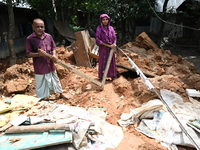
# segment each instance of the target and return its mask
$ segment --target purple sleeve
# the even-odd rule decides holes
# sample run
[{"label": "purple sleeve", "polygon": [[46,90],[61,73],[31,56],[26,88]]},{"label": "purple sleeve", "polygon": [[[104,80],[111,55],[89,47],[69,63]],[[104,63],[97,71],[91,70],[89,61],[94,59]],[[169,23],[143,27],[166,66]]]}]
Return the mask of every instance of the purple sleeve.
[{"label": "purple sleeve", "polygon": [[52,50],[56,50],[56,45],[52,36],[50,34],[51,44]]},{"label": "purple sleeve", "polygon": [[96,32],[96,41],[97,45],[101,45],[103,43],[101,39],[101,31],[100,27],[97,27]]}]

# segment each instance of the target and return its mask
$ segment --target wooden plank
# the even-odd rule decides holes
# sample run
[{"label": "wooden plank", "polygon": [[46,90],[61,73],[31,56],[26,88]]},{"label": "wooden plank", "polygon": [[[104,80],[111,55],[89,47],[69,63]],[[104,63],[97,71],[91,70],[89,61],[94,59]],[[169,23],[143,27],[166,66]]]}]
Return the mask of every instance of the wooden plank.
[{"label": "wooden plank", "polygon": [[99,47],[96,45],[95,44],[90,54],[91,57],[97,59],[99,58],[98,53]]},{"label": "wooden plank", "polygon": [[80,31],[75,33],[76,37],[76,41],[69,47],[72,49],[76,63],[76,65],[80,66],[91,67],[92,67],[89,56],[88,51],[87,41],[86,43],[84,40],[84,38],[88,37],[87,36],[85,32],[86,31]]},{"label": "wooden plank", "polygon": [[68,124],[40,124],[38,125],[21,126],[18,126],[9,128],[6,132],[6,134],[11,133],[20,133],[35,132],[41,132],[53,130],[67,130],[69,131],[70,129]]},{"label": "wooden plank", "polygon": [[[98,81],[90,77],[76,69],[69,65],[65,63],[58,59],[53,61],[57,62],[56,63],[69,70],[79,75],[84,78],[89,80],[99,86],[101,86],[101,82]],[[53,60],[52,55],[51,55],[47,53],[41,49],[38,49],[38,51],[42,52],[45,56]]]},{"label": "wooden plank", "polygon": [[115,49],[111,49],[107,62],[106,66],[103,77],[102,82],[101,89],[104,89],[104,86],[107,75],[110,65],[111,59],[112,61],[113,54]]},{"label": "wooden plank", "polygon": [[146,49],[156,49],[154,50],[158,49],[158,47],[154,42],[154,41],[150,39],[148,35],[144,32],[143,32],[136,38],[136,42],[137,42],[142,46],[140,47],[144,47]]},{"label": "wooden plank", "polygon": [[90,56],[93,58],[98,59],[99,57],[99,56],[92,53],[90,53]]},{"label": "wooden plank", "polygon": [[83,40],[86,51],[89,52],[87,51],[88,49],[92,44],[92,42],[90,38],[89,34],[87,30],[83,30],[85,31],[81,31],[81,33]]}]

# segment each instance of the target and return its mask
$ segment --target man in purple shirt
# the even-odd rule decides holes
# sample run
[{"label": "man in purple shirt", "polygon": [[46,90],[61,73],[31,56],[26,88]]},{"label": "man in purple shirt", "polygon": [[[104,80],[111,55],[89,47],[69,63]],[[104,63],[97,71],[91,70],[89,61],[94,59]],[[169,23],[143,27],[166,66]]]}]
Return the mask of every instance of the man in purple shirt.
[{"label": "man in purple shirt", "polygon": [[45,28],[44,23],[44,21],[38,18],[33,21],[32,29],[33,27],[34,32],[26,38],[26,53],[28,57],[32,57],[33,58],[33,62],[34,70],[36,81],[36,93],[38,98],[42,99],[50,96],[50,91],[52,91],[55,93],[60,93],[61,97],[66,99],[70,98],[67,95],[63,94],[61,84],[59,79],[57,75],[56,68],[53,61],[49,58],[44,56],[41,52],[38,51],[38,49],[42,49],[43,50],[47,53],[52,55],[53,59],[57,59],[56,52],[56,46],[54,41],[51,35],[47,33],[44,32]]}]

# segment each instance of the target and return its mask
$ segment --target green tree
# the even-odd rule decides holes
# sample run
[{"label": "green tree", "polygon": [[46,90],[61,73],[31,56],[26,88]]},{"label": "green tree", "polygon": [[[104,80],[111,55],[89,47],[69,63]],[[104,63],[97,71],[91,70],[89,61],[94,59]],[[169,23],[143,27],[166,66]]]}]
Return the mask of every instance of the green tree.
[{"label": "green tree", "polygon": [[[138,0],[133,1],[131,0],[110,0],[106,10],[106,13],[110,14],[111,18],[113,18],[114,22],[117,23],[117,27],[118,33],[122,34],[120,35],[122,43],[128,42],[126,40],[126,39],[130,40],[134,40],[132,39],[135,38],[135,32],[138,19],[139,20],[145,20],[150,19],[150,18],[153,14],[152,10],[151,10],[147,1],[143,0],[144,1]],[[153,6],[157,5],[156,4],[155,0],[149,0],[149,3]]]},{"label": "green tree", "polygon": [[24,0],[15,0],[17,1],[11,0],[2,0],[7,3],[8,10],[9,24],[8,40],[8,44],[10,55],[10,66],[14,65],[15,63],[16,65],[16,55],[14,47],[14,42],[13,38],[15,29],[15,21],[13,9],[13,6],[18,5],[20,3],[24,3]]},{"label": "green tree", "polygon": [[178,11],[178,13],[183,13],[184,19],[183,18],[184,22],[183,21],[185,27],[186,26],[189,28],[184,28],[188,31],[186,33],[188,38],[190,38],[193,42],[194,40],[200,43],[200,39],[199,41],[200,35],[200,27],[199,29],[200,25],[200,1],[196,0],[187,0],[183,3],[185,3],[185,8],[182,8],[185,10],[181,10],[181,12]]},{"label": "green tree", "polygon": [[14,65],[15,63],[16,65],[16,56],[14,48],[14,40],[13,42],[14,29],[15,23],[13,9],[12,4],[12,0],[7,0],[8,11],[9,21],[9,27],[8,40],[8,44],[10,55],[10,66]]}]

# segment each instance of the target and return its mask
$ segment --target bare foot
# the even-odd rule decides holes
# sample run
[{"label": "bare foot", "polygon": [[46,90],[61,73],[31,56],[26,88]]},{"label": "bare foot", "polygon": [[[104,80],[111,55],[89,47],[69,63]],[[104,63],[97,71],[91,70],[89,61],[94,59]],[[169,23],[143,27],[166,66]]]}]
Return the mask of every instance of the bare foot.
[{"label": "bare foot", "polygon": [[106,80],[107,81],[111,81],[113,79],[111,77],[107,77]]},{"label": "bare foot", "polygon": [[117,77],[112,77],[111,80],[113,81],[117,79]]},{"label": "bare foot", "polygon": [[64,99],[69,99],[71,97],[65,94],[61,93],[60,92],[60,97],[62,97]]}]

